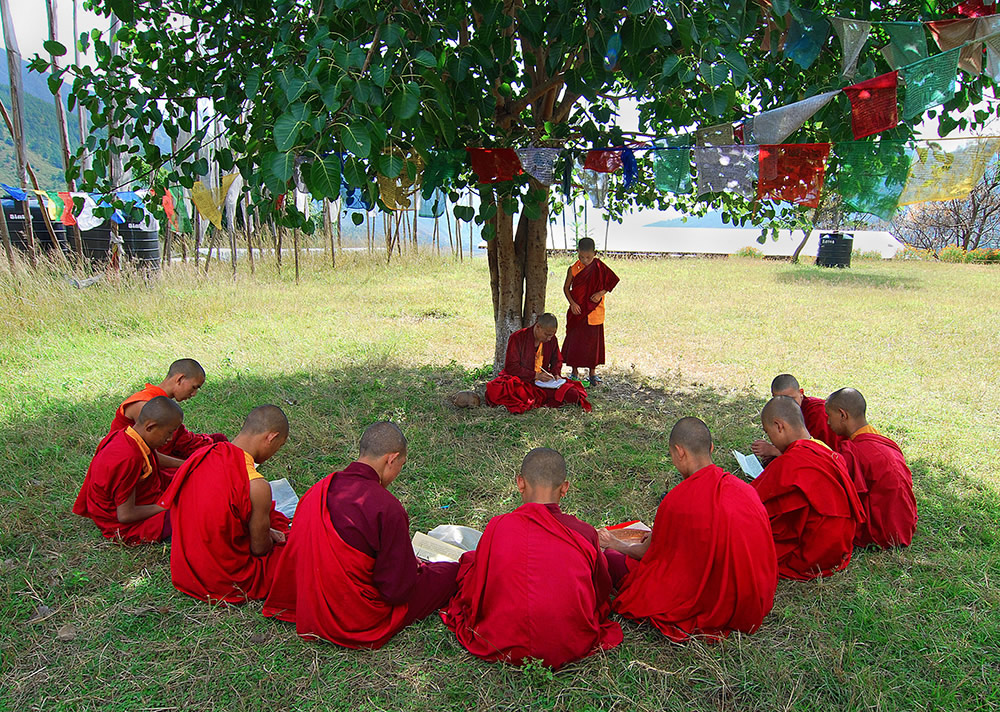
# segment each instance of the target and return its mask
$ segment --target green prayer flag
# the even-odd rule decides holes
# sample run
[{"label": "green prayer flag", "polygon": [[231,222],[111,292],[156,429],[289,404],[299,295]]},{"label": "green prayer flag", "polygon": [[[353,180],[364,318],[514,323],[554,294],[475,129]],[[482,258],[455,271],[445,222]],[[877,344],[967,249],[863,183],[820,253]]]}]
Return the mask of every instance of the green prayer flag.
[{"label": "green prayer flag", "polygon": [[904,119],[911,119],[923,114],[926,110],[947,102],[956,95],[958,65],[961,48],[955,48],[946,52],[942,52],[904,67],[899,72],[905,83],[905,92],[902,112]]},{"label": "green prayer flag", "polygon": [[688,138],[654,141],[654,147],[651,152],[654,166],[654,178],[656,187],[658,191],[680,194],[689,193],[692,189],[691,162]]},{"label": "green prayer flag", "polygon": [[896,22],[883,25],[890,37],[890,43],[882,48],[882,53],[892,69],[899,69],[905,66],[924,59],[928,57],[926,35],[923,23],[909,22]]},{"label": "green prayer flag", "polygon": [[834,144],[830,159],[830,168],[825,189],[840,195],[844,204],[854,212],[875,215],[885,220],[891,219],[897,207],[898,201],[907,181],[912,153],[902,141],[882,141],[876,142],[847,142]]}]

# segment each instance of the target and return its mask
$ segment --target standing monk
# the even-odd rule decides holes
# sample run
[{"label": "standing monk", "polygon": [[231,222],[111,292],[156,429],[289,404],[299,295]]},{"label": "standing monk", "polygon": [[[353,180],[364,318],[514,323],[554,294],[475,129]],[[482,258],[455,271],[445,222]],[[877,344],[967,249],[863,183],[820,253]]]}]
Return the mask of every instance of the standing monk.
[{"label": "standing monk", "polygon": [[548,312],[539,316],[535,324],[513,333],[509,338],[504,367],[498,377],[486,385],[486,401],[492,405],[505,407],[512,413],[522,413],[538,407],[558,407],[565,403],[579,403],[584,410],[589,412],[592,408],[582,384],[574,380],[568,380],[557,388],[540,388],[535,382],[552,382],[559,378],[562,367],[562,358],[555,335],[559,326],[556,317]]},{"label": "standing monk", "polygon": [[162,541],[171,538],[171,525],[168,513],[157,503],[165,488],[166,481],[152,453],[170,439],[181,424],[183,415],[180,406],[168,397],[160,396],[147,401],[137,416],[135,425],[109,433],[98,446],[73,508],[75,514],[92,519],[106,538],[119,540],[127,544]]},{"label": "standing monk", "polygon": [[262,614],[295,623],[297,634],[306,639],[321,638],[348,648],[380,648],[405,626],[438,610],[454,594],[457,562],[420,563],[412,550],[407,513],[400,502],[386,489],[399,474],[407,458],[407,442],[401,430],[391,422],[379,422],[369,426],[361,437],[359,459],[342,471],[331,474],[307,490],[296,510],[295,523]]},{"label": "standing monk", "polygon": [[658,508],[652,531],[642,543],[626,544],[605,529],[599,531],[602,546],[608,547],[608,557],[619,593],[613,604],[617,612],[631,619],[650,622],[672,640],[679,642],[693,635],[705,635],[717,640],[735,630],[750,634],[757,630],[772,607],[778,578],[776,555],[767,512],[752,487],[712,463],[713,441],[707,426],[699,419],[690,417],[679,420],[670,432],[669,443],[670,460],[685,479],[665,496]]},{"label": "standing monk", "polygon": [[764,430],[780,453],[752,483],[767,510],[777,553],[779,577],[802,580],[830,575],[847,567],[850,561],[857,525],[865,519],[854,483],[843,459],[825,444],[812,438],[805,425],[799,405],[789,396],[776,396],[765,405],[761,417]]},{"label": "standing monk", "polygon": [[[833,450],[837,450],[841,438],[833,432],[828,425],[824,399],[806,396],[795,377],[790,374],[781,374],[773,379],[771,386],[771,397],[786,396],[793,399],[800,407],[805,425],[812,437],[826,444]],[[765,465],[780,453],[772,444],[760,439],[751,444],[752,451]]]},{"label": "standing monk", "polygon": [[527,659],[538,659],[554,669],[598,651],[612,649],[624,640],[619,624],[609,620],[611,581],[595,528],[561,511],[558,504],[569,488],[564,457],[553,449],[535,448],[524,457],[516,482],[523,504],[511,513],[492,518],[475,550],[461,556],[457,592],[441,616],[468,652],[483,659],[521,665]]},{"label": "standing monk", "polygon": [[840,437],[839,452],[844,458],[857,486],[862,507],[867,521],[859,525],[854,541],[855,545],[863,547],[873,545],[883,548],[910,545],[918,518],[912,482],[912,474],[898,445],[892,440],[879,434],[866,420],[866,401],[860,392],[852,388],[844,388],[833,393],[825,400],[830,429]]},{"label": "standing monk", "polygon": [[270,484],[257,472],[255,463],[267,462],[284,444],[288,436],[288,421],[281,409],[272,405],[262,405],[251,411],[240,432],[232,442],[213,443],[195,452],[178,470],[158,504],[169,509],[173,525],[171,548],[171,574],[174,585],[179,591],[208,602],[244,603],[248,599],[262,599],[267,596],[285,541],[290,520],[274,509]]},{"label": "standing monk", "polygon": [[619,282],[619,277],[597,257],[595,243],[592,238],[581,238],[578,243],[578,260],[569,267],[563,290],[569,304],[563,352],[566,364],[572,367],[571,379],[578,380],[578,368],[589,368],[589,382],[592,387],[602,382],[597,373],[597,366],[605,363],[604,323],[605,319],[605,297]]}]

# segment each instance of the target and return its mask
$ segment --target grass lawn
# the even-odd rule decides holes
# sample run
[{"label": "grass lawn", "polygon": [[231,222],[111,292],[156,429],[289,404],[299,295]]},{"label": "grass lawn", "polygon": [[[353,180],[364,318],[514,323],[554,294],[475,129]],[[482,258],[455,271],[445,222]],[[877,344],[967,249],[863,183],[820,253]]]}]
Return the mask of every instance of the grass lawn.
[{"label": "grass lawn", "polygon": [[[208,279],[179,264],[149,285],[136,278],[77,290],[58,277],[28,280],[0,271],[0,627],[0,710],[277,710],[556,709],[563,710],[1000,709],[1000,268],[965,265],[860,262],[847,272],[753,260],[611,261],[623,282],[609,298],[607,385],[592,393],[593,414],[567,408],[515,416],[489,408],[458,412],[445,402],[451,392],[484,385],[494,341],[486,263],[421,257],[384,265],[347,255],[334,272],[319,255],[305,258],[301,283],[268,265],[235,281],[218,265]],[[716,437],[718,463],[732,470],[731,448],[745,448],[760,432],[757,416],[774,374],[790,371],[816,396],[850,384],[866,394],[871,422],[900,443],[912,466],[921,519],[913,546],[901,552],[858,552],[847,571],[824,581],[780,584],[773,611],[759,632],[718,643],[674,645],[648,628],[624,622],[625,644],[559,672],[485,664],[467,655],[437,618],[411,626],[380,651],[350,651],[297,639],[292,626],[260,617],[260,605],[212,608],[173,591],[165,546],[128,549],[104,542],[92,524],[69,513],[90,457],[120,401],[147,381],[160,382],[170,361],[183,355],[197,358],[209,371],[206,387],[184,407],[191,430],[235,434],[249,408],[264,402],[280,404],[292,421],[290,442],[263,470],[270,479],[287,475],[299,492],[352,459],[362,427],[379,418],[399,421],[410,440],[409,462],[393,488],[421,531],[445,522],[477,526],[519,504],[511,478],[527,448],[557,447],[569,460],[572,486],[563,508],[596,525],[640,517],[651,524],[660,493],[680,481],[669,461],[665,437],[676,418],[691,414],[704,418]],[[551,260],[549,306],[563,319],[562,280],[569,258]]]}]

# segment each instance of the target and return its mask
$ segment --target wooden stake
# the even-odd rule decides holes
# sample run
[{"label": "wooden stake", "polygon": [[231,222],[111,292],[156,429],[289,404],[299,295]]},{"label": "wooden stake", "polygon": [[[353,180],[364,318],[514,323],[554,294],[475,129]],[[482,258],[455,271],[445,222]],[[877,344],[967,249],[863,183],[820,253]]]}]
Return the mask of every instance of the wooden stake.
[{"label": "wooden stake", "polygon": [[293,229],[293,245],[295,269],[295,283],[299,285],[299,229]]},{"label": "wooden stake", "polygon": [[[78,116],[78,128],[80,145],[82,149],[81,158],[81,171],[91,169],[91,163],[90,156],[86,148],[86,118],[83,105],[78,102],[77,110]],[[74,61],[75,65],[80,66],[79,30],[78,29],[78,8],[79,0],[73,0],[73,29]]]}]

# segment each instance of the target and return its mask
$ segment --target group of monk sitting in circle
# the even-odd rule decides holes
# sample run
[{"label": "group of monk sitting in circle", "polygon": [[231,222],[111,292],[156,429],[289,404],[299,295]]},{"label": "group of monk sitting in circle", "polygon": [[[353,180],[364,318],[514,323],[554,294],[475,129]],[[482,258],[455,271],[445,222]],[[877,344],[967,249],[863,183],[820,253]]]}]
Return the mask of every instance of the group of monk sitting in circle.
[{"label": "group of monk sitting in circle", "polygon": [[294,524],[275,509],[270,485],[255,468],[276,454],[288,438],[289,422],[274,404],[253,408],[235,438],[187,432],[179,402],[196,394],[206,377],[198,362],[185,358],[172,364],[165,380],[125,399],[94,456],[72,511],[93,520],[106,538],[129,544],[170,540],[171,581],[179,591],[212,604],[263,600],[263,615],[293,623],[301,638],[326,640],[348,648],[380,648],[405,626],[437,611],[463,647],[484,660],[520,664],[533,659],[555,668],[622,643],[623,629],[611,614],[653,626],[674,642],[697,636],[710,640],[757,630],[771,609],[779,579],[809,580],[846,569],[854,548],[908,546],[918,521],[910,472],[897,445],[867,424],[865,398],[856,390],[844,387],[826,399],[808,398],[790,374],[777,377],[760,419],[769,440],[754,442],[753,449],[768,464],[750,484],[713,464],[713,440],[707,425],[696,417],[681,418],[671,429],[667,445],[671,461],[683,479],[660,501],[651,531],[626,538],[619,529],[596,528],[559,509],[570,485],[563,455],[543,446],[527,453],[513,482],[524,504],[489,521],[476,548],[454,562],[424,563],[413,553],[407,511],[388,489],[407,463],[407,439],[396,423],[376,421],[361,435],[357,460],[308,488],[294,513]]}]

